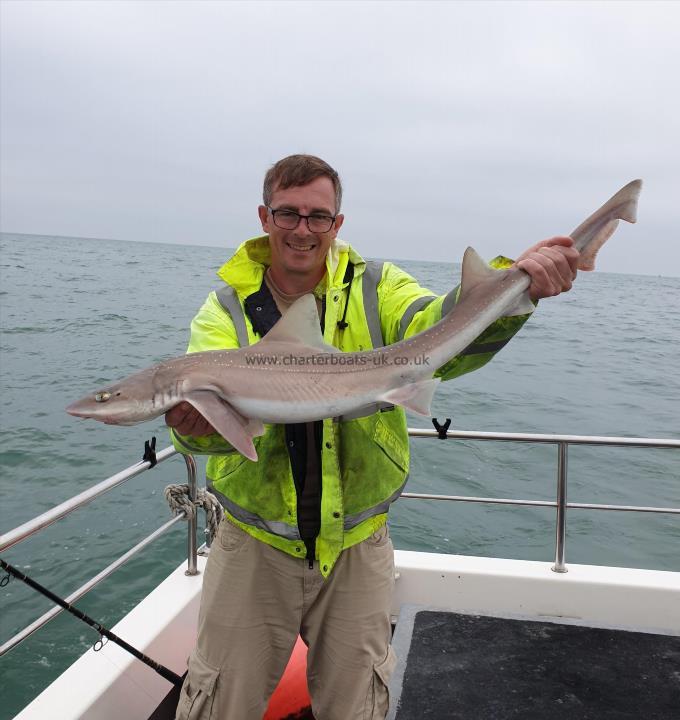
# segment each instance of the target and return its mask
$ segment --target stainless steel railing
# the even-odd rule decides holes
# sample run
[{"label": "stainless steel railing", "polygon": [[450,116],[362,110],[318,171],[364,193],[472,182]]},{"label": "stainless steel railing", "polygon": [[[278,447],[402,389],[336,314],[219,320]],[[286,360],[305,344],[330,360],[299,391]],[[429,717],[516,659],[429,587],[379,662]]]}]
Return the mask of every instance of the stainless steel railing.
[{"label": "stainless steel railing", "polygon": [[[144,460],[131,466],[6,533],[0,535],[0,552],[8,549],[28,538],[110,490],[153,467],[150,461]],[[72,593],[65,599],[69,603],[73,603],[146,547],[178,522],[184,518],[184,514],[178,514],[141,541]],[[0,646],[0,657],[7,652],[64,610],[56,605]],[[198,550],[196,538],[197,514],[193,513],[193,517],[188,517],[188,532],[187,575],[196,575]],[[195,503],[197,495],[196,464],[194,458],[189,455],[183,455],[186,465],[190,500]],[[172,447],[167,447],[156,454],[156,465],[180,453]]]},{"label": "stainless steel railing", "polygon": [[[520,442],[556,444],[557,448],[557,497],[555,502],[444,495],[436,495],[417,493],[403,493],[400,497],[408,499],[426,499],[511,505],[530,505],[556,508],[556,527],[555,560],[551,570],[560,573],[567,572],[565,560],[566,538],[566,510],[571,508],[675,514],[680,514],[680,508],[610,505],[583,503],[567,503],[567,492],[568,446],[573,445],[590,445],[617,447],[671,448],[680,449],[680,440],[668,439],[633,438],[598,436],[520,433],[508,433],[461,431],[446,431],[446,439],[463,439],[470,440]],[[439,434],[437,430],[409,428],[410,437],[438,438]]]},{"label": "stainless steel railing", "polygon": [[[566,527],[567,508],[676,514],[680,514],[680,508],[579,503],[567,503],[568,446],[573,445],[594,445],[615,447],[680,448],[680,440],[522,433],[510,433],[459,431],[448,431],[445,439],[516,442],[553,444],[557,446],[557,501],[530,500],[415,493],[403,493],[401,498],[547,507],[556,507],[556,531],[554,572],[567,573],[565,561]],[[10,548],[124,482],[151,468],[150,461],[140,461],[35,518],[0,536],[0,552]],[[66,601],[74,602],[185,516],[179,515],[166,523],[72,593]],[[1,656],[61,612],[61,608],[56,606],[0,646]],[[197,518],[195,513],[188,521],[187,575],[196,575],[198,550],[196,536]],[[191,501],[195,502],[197,495],[196,464],[193,456],[183,455],[186,465]],[[409,436],[417,438],[436,438],[440,435],[436,430],[409,428]],[[179,453],[171,446],[157,453],[157,464]]]},{"label": "stainless steel railing", "polygon": [[[182,515],[177,515],[148,536],[96,575],[90,579],[67,597],[65,601],[70,604],[75,602],[125,563],[179,521],[184,519]],[[0,646],[0,656],[9,651],[63,611],[62,607],[55,605],[50,609]]]},{"label": "stainless steel railing", "polygon": [[[45,528],[112,489],[147,470],[151,467],[150,461],[141,461],[133,465],[90,488],[78,494],[40,515],[6,533],[0,535],[0,552],[5,551]],[[157,465],[178,453],[174,448],[168,447],[159,452],[156,457]]]}]

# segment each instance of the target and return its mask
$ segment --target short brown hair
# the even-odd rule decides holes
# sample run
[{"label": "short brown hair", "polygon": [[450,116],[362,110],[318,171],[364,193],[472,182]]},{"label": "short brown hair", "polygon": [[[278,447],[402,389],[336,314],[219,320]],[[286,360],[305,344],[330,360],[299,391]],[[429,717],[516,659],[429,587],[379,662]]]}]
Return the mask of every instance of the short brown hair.
[{"label": "short brown hair", "polygon": [[319,177],[328,177],[332,182],[335,190],[336,214],[340,211],[342,196],[342,187],[338,173],[326,162],[315,156],[303,154],[296,154],[284,158],[275,163],[268,171],[265,176],[263,190],[263,201],[266,206],[270,206],[272,194],[275,190],[306,185]]}]

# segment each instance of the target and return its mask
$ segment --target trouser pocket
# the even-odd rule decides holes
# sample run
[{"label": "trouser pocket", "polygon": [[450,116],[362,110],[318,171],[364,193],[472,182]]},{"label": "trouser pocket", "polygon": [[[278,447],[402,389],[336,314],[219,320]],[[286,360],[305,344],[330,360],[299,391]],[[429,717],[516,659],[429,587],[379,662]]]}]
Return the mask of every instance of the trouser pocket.
[{"label": "trouser pocket", "polygon": [[370,685],[364,716],[364,720],[384,720],[387,714],[389,707],[389,681],[396,664],[396,655],[390,646],[389,646],[387,655],[383,661],[374,665],[371,686]]},{"label": "trouser pocket", "polygon": [[213,707],[217,707],[215,699],[219,674],[219,668],[215,668],[208,664],[195,650],[189,659],[187,676],[183,684],[177,709],[176,720],[211,720]]}]

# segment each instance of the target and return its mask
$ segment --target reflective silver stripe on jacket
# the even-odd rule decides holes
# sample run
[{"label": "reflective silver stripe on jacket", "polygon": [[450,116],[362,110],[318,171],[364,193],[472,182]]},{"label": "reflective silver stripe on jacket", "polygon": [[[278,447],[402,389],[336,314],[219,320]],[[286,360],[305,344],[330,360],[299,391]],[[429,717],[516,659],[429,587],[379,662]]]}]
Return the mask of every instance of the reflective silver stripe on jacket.
[{"label": "reflective silver stripe on jacket", "polygon": [[378,305],[378,298],[377,289],[383,273],[383,263],[375,261],[366,262],[364,273],[362,275],[362,290],[364,309],[373,348],[375,349],[384,346],[384,340],[382,334]]},{"label": "reflective silver stripe on jacket", "polygon": [[442,304],[441,311],[441,318],[445,317],[452,309],[455,305],[457,301],[458,293],[460,286],[459,284],[452,290],[447,294]]},{"label": "reflective silver stripe on jacket", "polygon": [[209,479],[207,483],[208,490],[216,496],[222,505],[234,518],[243,523],[260,529],[288,540],[301,541],[300,533],[297,527],[278,521],[269,521],[254,513],[243,508],[235,503],[216,489]]},{"label": "reflective silver stripe on jacket", "polygon": [[344,516],[344,530],[347,531],[355,527],[368,518],[381,514],[387,513],[391,504],[398,499],[401,494],[406,483],[406,479],[401,487],[397,490],[387,499],[379,504],[358,513]]},{"label": "reflective silver stripe on jacket", "polygon": [[[296,541],[301,540],[298,528],[280,521],[268,521],[256,514],[246,510],[229,499],[215,488],[211,481],[207,481],[207,489],[216,496],[222,505],[234,518],[243,523],[261,529],[285,539]],[[367,519],[374,516],[387,513],[391,504],[399,498],[406,484],[406,479],[403,484],[386,500],[372,507],[355,514],[345,516],[343,525],[345,531],[351,530]]]},{"label": "reflective silver stripe on jacket", "polygon": [[[365,316],[373,349],[384,347],[384,341],[381,328],[378,305],[378,294],[377,289],[383,275],[383,263],[375,261],[367,261],[364,272],[361,277],[362,281],[362,294]],[[347,421],[369,416],[381,411],[388,411],[394,409],[393,405],[386,403],[373,403],[336,418],[336,421]]]},{"label": "reflective silver stripe on jacket", "polygon": [[238,343],[240,347],[248,347],[249,341],[244,312],[235,290],[230,285],[226,284],[215,292],[218,300],[225,311],[230,315],[236,331]]},{"label": "reflective silver stripe on jacket", "polygon": [[422,296],[424,297],[417,298],[412,302],[403,314],[399,325],[398,338],[399,341],[403,340],[406,332],[415,314],[428,306],[432,301],[436,299],[436,296]]}]

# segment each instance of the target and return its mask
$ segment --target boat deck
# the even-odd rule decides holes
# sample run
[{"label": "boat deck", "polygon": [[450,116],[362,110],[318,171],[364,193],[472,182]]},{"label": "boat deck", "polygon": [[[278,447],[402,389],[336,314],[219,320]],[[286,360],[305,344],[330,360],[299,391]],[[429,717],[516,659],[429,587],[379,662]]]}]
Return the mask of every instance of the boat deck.
[{"label": "boat deck", "polygon": [[483,616],[428,609],[417,606],[403,606],[395,632],[394,647],[400,659],[392,681],[389,720],[461,719],[508,720],[513,719],[590,720],[624,719],[669,720],[680,718],[680,637],[624,630],[587,627],[566,621],[554,622]]},{"label": "boat deck", "polygon": [[[680,573],[571,564],[567,573],[552,572],[550,563],[395,550],[396,583],[391,614],[396,625],[393,641],[400,662],[392,678],[390,720],[456,720],[609,719],[680,720]],[[172,720],[176,701],[168,681],[111,641],[96,653],[92,647],[23,710],[16,720],[43,720],[47,718],[90,720],[150,719]],[[195,643],[200,594],[206,556],[197,556],[199,575],[187,575],[183,563],[111,630],[179,675],[186,673],[186,659]]]}]

